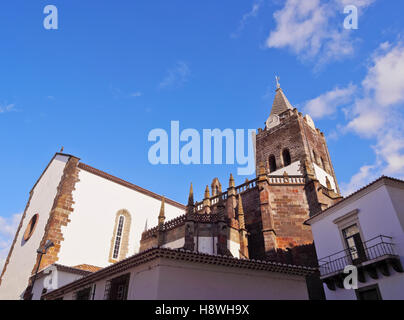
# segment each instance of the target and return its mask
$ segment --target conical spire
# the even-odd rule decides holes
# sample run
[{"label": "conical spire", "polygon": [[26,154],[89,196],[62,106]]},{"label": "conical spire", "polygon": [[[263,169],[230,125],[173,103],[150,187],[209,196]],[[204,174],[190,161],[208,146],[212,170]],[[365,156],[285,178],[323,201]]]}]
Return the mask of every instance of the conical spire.
[{"label": "conical spire", "polygon": [[192,182],[191,182],[189,194],[188,201],[188,206],[193,206],[194,204],[194,197],[193,186]]},{"label": "conical spire", "polygon": [[159,224],[159,225],[164,224],[165,220],[165,197],[163,197],[161,202],[161,206],[158,220]]},{"label": "conical spire", "polygon": [[148,229],[148,221],[146,218],[145,227],[144,231],[147,231]]},{"label": "conical spire", "polygon": [[288,110],[293,110],[293,107],[285,95],[280,87],[276,89],[276,94],[273,103],[271,113],[271,115],[278,115]]},{"label": "conical spire", "polygon": [[209,187],[207,184],[205,191],[204,198],[206,199],[210,199],[210,194]]},{"label": "conical spire", "polygon": [[235,187],[235,181],[231,172],[229,182],[229,187]]},{"label": "conical spire", "polygon": [[240,229],[245,229],[245,225],[244,212],[243,208],[241,195],[239,195],[238,200],[238,217],[239,225]]}]

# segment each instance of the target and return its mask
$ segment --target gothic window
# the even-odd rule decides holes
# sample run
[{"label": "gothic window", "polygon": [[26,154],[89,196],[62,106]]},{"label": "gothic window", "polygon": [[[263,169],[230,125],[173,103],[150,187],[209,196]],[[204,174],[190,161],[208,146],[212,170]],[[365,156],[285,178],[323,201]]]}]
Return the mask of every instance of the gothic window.
[{"label": "gothic window", "polygon": [[291,158],[289,150],[285,149],[282,153],[283,161],[285,167],[290,165],[291,163]]},{"label": "gothic window", "polygon": [[124,216],[120,216],[117,230],[116,235],[114,249],[113,255],[113,259],[118,259],[118,256],[121,243],[123,229],[124,221],[125,220]]},{"label": "gothic window", "polygon": [[276,161],[274,154],[273,156],[272,154],[269,158],[269,166],[270,172],[273,172],[277,170]]},{"label": "gothic window", "polygon": [[114,263],[126,258],[128,252],[129,238],[129,234],[131,223],[131,215],[127,210],[123,209],[116,213],[115,221],[111,243],[109,258],[109,262]]}]

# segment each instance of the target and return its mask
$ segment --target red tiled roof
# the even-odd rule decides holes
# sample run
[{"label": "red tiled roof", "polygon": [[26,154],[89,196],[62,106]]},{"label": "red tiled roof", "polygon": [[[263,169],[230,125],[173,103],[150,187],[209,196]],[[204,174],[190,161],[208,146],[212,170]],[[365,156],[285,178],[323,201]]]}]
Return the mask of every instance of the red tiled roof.
[{"label": "red tiled roof", "polygon": [[100,270],[103,268],[95,266],[86,264],[81,264],[79,265],[71,267],[77,269],[78,269],[91,272],[95,272]]},{"label": "red tiled roof", "polygon": [[59,297],[65,293],[70,292],[95,282],[106,277],[123,272],[131,268],[148,262],[158,258],[163,258],[198,263],[219,265],[229,267],[247,269],[290,274],[292,275],[305,276],[313,273],[317,269],[304,266],[289,265],[275,262],[235,258],[221,255],[213,255],[183,250],[184,249],[155,248],[151,248],[105,268],[48,293],[43,297],[46,299],[51,299]]}]

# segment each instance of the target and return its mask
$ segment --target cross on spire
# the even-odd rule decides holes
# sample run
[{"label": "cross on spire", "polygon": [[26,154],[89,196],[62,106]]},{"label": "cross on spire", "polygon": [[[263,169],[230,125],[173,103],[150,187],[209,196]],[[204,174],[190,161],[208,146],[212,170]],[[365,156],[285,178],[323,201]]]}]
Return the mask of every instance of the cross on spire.
[{"label": "cross on spire", "polygon": [[282,86],[280,86],[280,82],[278,81],[280,81],[280,77],[279,76],[275,76],[277,89],[278,89]]}]

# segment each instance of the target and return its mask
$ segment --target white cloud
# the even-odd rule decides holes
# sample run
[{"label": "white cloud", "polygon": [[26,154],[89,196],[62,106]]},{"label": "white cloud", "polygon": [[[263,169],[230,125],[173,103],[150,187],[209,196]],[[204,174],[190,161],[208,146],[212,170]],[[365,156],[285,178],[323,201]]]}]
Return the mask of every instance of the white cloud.
[{"label": "white cloud", "polygon": [[[393,175],[399,177],[404,177],[404,119],[403,115],[404,107],[404,77],[402,73],[404,69],[404,46],[400,43],[395,46],[383,43],[373,57],[371,65],[369,66],[367,75],[362,83],[364,92],[362,98],[356,100],[352,110],[354,117],[347,125],[348,129],[362,136],[375,139],[376,142],[373,148],[377,158],[373,173],[379,175]],[[369,176],[369,181],[375,177]]]},{"label": "white cloud", "polygon": [[6,218],[0,216],[0,273],[1,273],[4,263],[6,259],[12,242],[21,219],[22,214],[14,214],[13,216]]},{"label": "white cloud", "polygon": [[132,93],[131,96],[134,97],[138,97],[142,96],[142,92],[137,91],[137,92]]},{"label": "white cloud", "polygon": [[337,87],[329,92],[323,94],[318,97],[306,102],[303,109],[308,114],[315,119],[323,118],[323,117],[332,115],[336,112],[337,108],[348,103],[352,101],[352,97],[356,90],[356,86],[352,85],[352,84],[345,88],[341,88]]},{"label": "white cloud", "polygon": [[176,86],[180,86],[186,82],[188,81],[191,72],[189,67],[187,63],[182,61],[179,61],[174,68],[170,69],[167,71],[167,75],[159,85],[160,88],[164,88]]},{"label": "white cloud", "polygon": [[236,38],[245,27],[248,21],[249,20],[256,17],[258,14],[262,6],[263,2],[263,0],[255,0],[253,4],[251,9],[248,13],[244,14],[239,24],[237,31],[231,35],[232,38]]},{"label": "white cloud", "polygon": [[3,113],[9,112],[15,110],[14,107],[16,106],[13,104],[9,104],[7,105],[0,105],[0,114]]},{"label": "white cloud", "polygon": [[344,196],[348,196],[349,195],[368,184],[370,180],[373,180],[377,178],[377,176],[374,172],[376,166],[374,165],[365,165],[360,168],[359,172],[352,177],[348,183],[342,183],[341,185],[341,189]]},{"label": "white cloud", "polygon": [[351,38],[352,31],[343,29],[344,16],[338,15],[346,2],[357,5],[360,8],[364,8],[371,4],[374,0],[351,0],[347,1],[343,0],[286,0],[284,7],[274,13],[274,18],[276,22],[276,29],[271,31],[266,43],[267,47],[272,48],[285,48],[290,50],[301,58],[315,60],[316,64],[320,65],[331,60],[339,60],[354,53],[354,42]]},{"label": "white cloud", "polygon": [[[359,171],[348,183],[342,184],[343,193],[348,194],[381,175],[391,175],[400,178],[404,178],[404,73],[404,44],[400,43],[393,45],[389,43],[382,43],[373,55],[361,87],[357,88],[351,85],[345,89],[335,89],[307,102],[304,109],[315,118],[322,118],[331,115],[337,111],[337,107],[346,102],[352,101],[352,105],[341,109],[345,114],[347,122],[341,131],[346,132],[353,132],[361,137],[374,140],[372,148],[376,156],[375,164],[366,164]],[[346,100],[342,97],[346,93]]]}]

